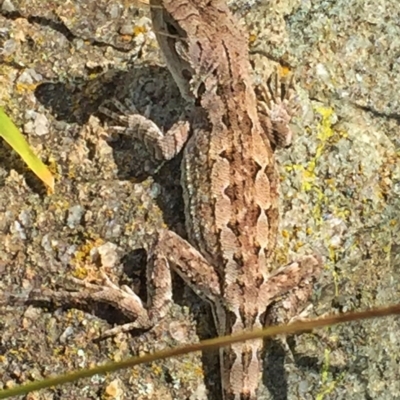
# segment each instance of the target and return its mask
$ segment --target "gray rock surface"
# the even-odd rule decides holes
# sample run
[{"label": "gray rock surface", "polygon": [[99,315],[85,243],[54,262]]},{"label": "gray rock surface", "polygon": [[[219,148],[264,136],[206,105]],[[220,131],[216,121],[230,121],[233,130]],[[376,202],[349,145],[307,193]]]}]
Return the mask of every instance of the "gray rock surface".
[{"label": "gray rock surface", "polygon": [[[103,257],[111,277],[118,283],[130,285],[144,297],[145,256],[155,232],[166,224],[183,235],[183,210],[179,180],[179,159],[170,162],[154,175],[158,165],[151,161],[145,147],[128,137],[114,134],[96,108],[109,97],[130,98],[142,113],[150,108],[151,118],[166,129],[178,118],[185,104],[161,60],[146,8],[120,1],[3,0],[0,16],[0,104],[25,134],[38,155],[51,166],[57,177],[56,192],[50,195],[7,144],[0,142],[0,292],[23,293],[41,285],[55,287],[71,275],[89,279],[99,278],[98,269]],[[400,183],[399,153],[400,85],[400,5],[396,0],[278,1],[233,1],[229,2],[249,32],[255,83],[266,79],[278,60],[296,73],[299,100],[303,110],[294,123],[297,136],[292,147],[277,154],[281,175],[281,236],[276,260],[278,266],[299,254],[317,250],[325,257],[325,270],[316,290],[310,317],[397,303],[400,291],[399,239]],[[168,319],[147,335],[123,335],[98,343],[93,340],[112,324],[121,322],[114,312],[98,306],[90,310],[32,307],[9,307],[0,309],[0,388],[150,351],[214,336],[209,309],[177,279],[175,304]],[[275,341],[268,346],[265,371],[259,399],[400,399],[400,341],[398,317],[333,327],[288,338],[293,358]],[[206,399],[206,384],[212,399],[218,399],[219,390],[215,355],[202,358],[196,354],[146,365],[36,393],[34,399],[130,398],[139,399]]]}]

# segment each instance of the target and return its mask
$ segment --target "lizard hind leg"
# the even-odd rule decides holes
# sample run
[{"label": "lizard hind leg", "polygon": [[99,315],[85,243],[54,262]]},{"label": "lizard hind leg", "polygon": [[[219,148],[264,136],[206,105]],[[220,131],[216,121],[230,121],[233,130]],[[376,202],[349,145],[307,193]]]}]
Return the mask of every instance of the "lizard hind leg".
[{"label": "lizard hind leg", "polygon": [[[312,308],[309,300],[313,291],[316,282],[322,270],[322,259],[319,255],[303,256],[295,261],[279,269],[276,277],[283,273],[288,278],[288,282],[292,281],[294,283],[291,288],[288,285],[289,291],[282,291],[281,295],[277,296],[274,300],[268,307],[264,321],[264,326],[271,326],[281,324],[289,324],[296,321],[306,319]],[[291,362],[294,362],[295,358],[293,353],[290,348],[285,335],[279,335],[277,338]]]}]

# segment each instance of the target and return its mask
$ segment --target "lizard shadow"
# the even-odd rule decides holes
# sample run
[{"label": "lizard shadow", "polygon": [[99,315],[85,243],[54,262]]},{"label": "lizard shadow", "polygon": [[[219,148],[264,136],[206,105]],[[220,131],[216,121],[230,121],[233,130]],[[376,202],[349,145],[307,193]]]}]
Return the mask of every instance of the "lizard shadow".
[{"label": "lizard shadow", "polygon": [[288,386],[285,374],[284,365],[286,354],[283,346],[278,343],[278,341],[270,340],[265,340],[263,349],[264,359],[264,364],[262,380],[264,384],[268,389],[271,394],[271,397],[275,400],[283,400],[287,399],[288,391]]},{"label": "lizard shadow", "polygon": [[[287,351],[279,340],[268,340],[264,342],[264,366],[262,379],[264,384],[268,389],[271,395],[271,398],[275,400],[287,400],[289,397],[289,387],[285,367],[287,355]],[[321,370],[321,363],[319,359],[315,357],[310,357],[301,353],[297,353],[293,350],[295,345],[293,336],[288,336],[286,340],[291,352],[292,358],[291,362],[295,364],[298,369],[305,371],[311,371],[319,375]],[[331,366],[328,371],[333,374],[340,373],[339,369]],[[306,389],[307,384],[304,388]]]}]

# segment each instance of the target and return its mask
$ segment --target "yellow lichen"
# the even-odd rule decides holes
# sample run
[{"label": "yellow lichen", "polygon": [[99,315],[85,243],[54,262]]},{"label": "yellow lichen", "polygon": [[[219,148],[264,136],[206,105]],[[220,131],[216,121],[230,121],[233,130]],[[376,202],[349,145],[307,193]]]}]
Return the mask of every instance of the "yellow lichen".
[{"label": "yellow lichen", "polygon": [[163,370],[160,366],[160,365],[156,363],[152,363],[151,365],[151,369],[154,374],[158,376],[161,376],[163,374]]},{"label": "yellow lichen", "polygon": [[100,238],[95,239],[90,239],[85,241],[79,248],[75,253],[74,257],[71,261],[71,263],[75,268],[74,272],[74,276],[81,278],[87,276],[87,268],[90,263],[90,251],[94,248],[104,244],[104,240]]},{"label": "yellow lichen", "polygon": [[19,93],[29,92],[30,93],[34,92],[38,85],[37,83],[32,84],[28,84],[19,82],[16,85],[16,91]]},{"label": "yellow lichen", "polygon": [[286,66],[278,65],[278,73],[280,77],[286,77],[290,75],[291,73],[291,72],[290,68]]},{"label": "yellow lichen", "polygon": [[145,26],[135,26],[133,30],[133,32],[134,36],[138,36],[139,35],[147,32],[147,30]]},{"label": "yellow lichen", "polygon": [[249,43],[250,45],[255,42],[256,38],[257,40],[257,35],[255,34],[250,34],[249,37]]}]

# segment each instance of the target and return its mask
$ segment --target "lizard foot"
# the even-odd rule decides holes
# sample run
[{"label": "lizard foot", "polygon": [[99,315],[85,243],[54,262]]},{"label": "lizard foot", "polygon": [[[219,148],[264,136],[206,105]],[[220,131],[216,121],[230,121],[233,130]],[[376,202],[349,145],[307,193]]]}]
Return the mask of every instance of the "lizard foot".
[{"label": "lizard foot", "polygon": [[294,75],[291,75],[289,81],[286,79],[280,79],[277,71],[270,76],[265,84],[259,85],[256,89],[256,93],[258,100],[257,109],[261,123],[270,141],[273,148],[289,147],[292,142],[293,134],[289,124],[292,118],[300,110],[300,105],[295,102]]}]

